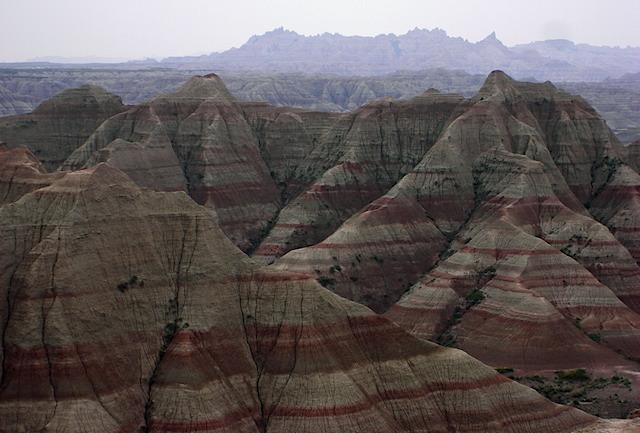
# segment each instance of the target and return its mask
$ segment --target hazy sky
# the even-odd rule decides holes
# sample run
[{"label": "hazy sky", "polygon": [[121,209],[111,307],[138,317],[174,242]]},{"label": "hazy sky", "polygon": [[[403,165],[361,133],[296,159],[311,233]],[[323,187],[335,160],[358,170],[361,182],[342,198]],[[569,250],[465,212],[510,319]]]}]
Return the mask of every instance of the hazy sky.
[{"label": "hazy sky", "polygon": [[347,35],[403,34],[414,28],[443,29],[450,36],[458,36],[475,43],[493,32],[507,46],[538,40],[561,38],[594,45],[625,46],[640,46],[640,0],[446,0],[438,1],[422,0],[370,1],[358,0],[120,0],[0,0],[0,61],[22,61],[42,56],[92,56],[122,59],[161,58],[169,56],[203,54],[240,46],[255,34],[261,35],[280,26],[308,36],[326,32]]}]

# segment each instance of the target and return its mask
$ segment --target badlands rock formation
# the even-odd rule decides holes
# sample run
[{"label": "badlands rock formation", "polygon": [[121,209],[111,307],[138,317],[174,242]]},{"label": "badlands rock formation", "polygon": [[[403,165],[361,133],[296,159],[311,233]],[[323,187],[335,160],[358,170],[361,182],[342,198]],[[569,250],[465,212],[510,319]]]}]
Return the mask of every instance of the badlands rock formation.
[{"label": "badlands rock formation", "polygon": [[[566,432],[600,425],[596,418],[572,408],[553,404],[534,391],[509,380],[460,351],[419,340],[368,309],[325,290],[312,278],[257,266],[231,244],[209,213],[182,192],[156,192],[137,186],[122,172],[103,163],[64,175],[0,208],[1,365],[0,388],[0,432],[29,431],[70,432],[279,432],[376,431],[399,432],[489,431],[510,432]],[[15,171],[15,182],[25,184],[33,175],[26,170]]]},{"label": "badlands rock formation", "polygon": [[0,205],[10,203],[17,200],[27,193],[40,188],[47,186],[53,181],[62,177],[64,173],[47,173],[38,159],[26,148],[17,148],[9,150],[4,146],[0,144],[0,167],[2,167],[2,171],[0,171]]},{"label": "badlands rock formation", "polygon": [[[478,94],[470,99],[430,90],[411,100],[382,99],[349,113],[331,114],[236,101],[216,75],[192,78],[176,92],[115,114],[66,158],[62,170],[48,175],[27,151],[14,147],[27,142],[17,133],[0,156],[7,166],[0,181],[6,210],[72,179],[101,179],[115,189],[130,178],[136,185],[173,194],[137,190],[133,197],[181,197],[180,210],[189,202],[185,191],[215,223],[185,223],[178,208],[168,204],[149,212],[122,209],[123,204],[102,208],[102,217],[124,218],[128,211],[142,219],[156,218],[181,227],[160,229],[161,223],[149,223],[149,227],[119,220],[127,245],[73,246],[88,259],[73,269],[88,267],[104,276],[87,279],[86,288],[98,280],[128,296],[163,276],[172,281],[175,296],[155,295],[155,307],[133,327],[155,335],[156,345],[130,351],[145,350],[139,373],[157,369],[169,354],[169,339],[200,322],[186,317],[177,308],[191,301],[197,306],[236,301],[249,337],[242,337],[258,368],[257,382],[265,383],[253,404],[262,407],[260,419],[327,415],[329,406],[345,407],[340,416],[359,411],[348,405],[359,399],[342,395],[342,384],[319,378],[322,371],[353,377],[355,365],[380,360],[368,350],[348,361],[325,350],[294,344],[303,331],[273,323],[301,323],[305,333],[316,319],[332,324],[313,339],[330,341],[333,323],[354,323],[307,301],[317,295],[289,295],[319,291],[347,314],[371,314],[320,289],[318,283],[336,294],[372,308],[387,319],[371,316],[385,325],[366,342],[330,342],[340,347],[368,346],[382,338],[386,351],[391,340],[409,338],[385,320],[390,319],[421,340],[461,348],[492,367],[510,368],[521,374],[552,374],[553,370],[584,368],[633,379],[632,400],[640,404],[637,358],[640,358],[640,267],[638,261],[639,174],[632,147],[624,148],[598,115],[582,98],[557,89],[551,84],[518,83],[500,71],[490,74]],[[206,279],[214,272],[204,257],[197,276],[216,290],[191,298],[182,289],[186,277],[181,270],[193,260],[209,232],[219,230],[266,269],[249,264],[239,251],[224,259],[224,278]],[[321,385],[297,383],[296,367],[315,375],[327,392],[314,393],[314,404],[282,402],[287,409],[275,418],[264,415],[280,404],[281,386],[309,387],[317,391]],[[198,371],[217,364],[189,356],[214,350],[191,338],[179,344],[181,357]],[[166,399],[162,410],[181,392],[181,382],[160,382],[160,377],[146,372],[146,384],[150,381]],[[52,237],[57,225],[36,219],[44,228],[37,234],[12,235],[10,248]],[[376,389],[387,397],[373,397],[375,410],[397,398],[378,383],[361,389],[363,396]],[[241,407],[251,407],[239,396],[232,398],[234,409],[220,417],[241,420]],[[242,375],[235,371],[229,380],[223,367],[218,378],[234,393]],[[125,270],[116,276],[103,264],[114,251]],[[62,199],[52,199],[46,218],[53,218]],[[165,256],[146,272],[147,256]],[[388,370],[365,366],[365,370],[390,378]],[[66,255],[48,252],[47,267]],[[246,320],[266,315],[267,328]],[[21,212],[35,215],[39,199]],[[351,373],[331,367],[327,355]],[[180,408],[175,414],[185,418],[196,414]],[[176,239],[193,249],[169,247]],[[278,377],[262,378],[262,368]],[[184,428],[157,423],[170,431]],[[146,297],[135,297],[133,305],[138,306]],[[40,314],[52,307],[41,303]],[[210,398],[232,399],[225,393]]]},{"label": "badlands rock formation", "polygon": [[326,131],[319,142],[300,163],[287,181],[295,185],[308,183],[307,189],[298,195],[282,210],[273,229],[257,250],[254,256],[268,263],[292,249],[316,244],[336,230],[341,223],[388,190],[404,175],[412,169],[441,133],[451,115],[463,98],[456,95],[444,95],[436,91],[429,91],[405,103],[384,100],[364,106],[354,112],[343,115]]},{"label": "badlands rock formation", "polygon": [[635,168],[637,172],[640,168],[640,139],[635,141],[628,146],[628,153],[630,162],[633,163],[634,168]]},{"label": "badlands rock formation", "polygon": [[[241,72],[221,71],[221,76],[231,93],[241,101],[267,101],[270,105],[325,111],[348,111],[383,97],[392,96],[399,99],[409,99],[429,88],[435,88],[446,93],[459,93],[470,98],[478,91],[486,77],[486,73],[471,75],[459,69],[433,68],[432,63],[429,68],[416,71],[402,71],[380,76],[363,76],[363,69],[359,70],[357,76],[338,76],[334,74],[313,74],[308,71],[296,73],[267,72],[258,70]],[[151,65],[144,69],[130,69],[130,64],[112,64],[108,68],[93,69],[82,66],[59,65],[55,68],[19,65],[14,68],[0,69],[0,116],[29,113],[41,102],[52,97],[64,89],[80,87],[88,82],[120,96],[126,104],[140,104],[151,99],[160,93],[175,92],[185,81],[202,72],[202,67],[193,70],[159,69]],[[640,71],[614,79],[609,78],[599,82],[588,82],[595,77],[576,78],[579,82],[559,82],[553,79],[557,86],[571,93],[581,95],[595,108],[623,143],[629,143],[640,138],[637,109],[640,98]],[[535,76],[537,81],[545,81],[553,77]]]},{"label": "badlands rock formation", "polygon": [[627,248],[636,261],[640,264],[640,175],[629,167],[624,165],[616,165],[612,170],[607,184],[592,202],[590,208],[593,215],[600,221],[607,225],[616,238]]},{"label": "badlands rock formation", "polygon": [[[462,348],[490,365],[526,372],[540,372],[574,368],[600,369],[605,365],[615,371],[637,371],[637,365],[619,355],[637,359],[640,345],[639,268],[633,254],[637,254],[637,173],[626,166],[619,157],[620,145],[596,114],[578,98],[555,89],[551,84],[535,85],[515,82],[502,73],[493,73],[475,98],[459,103],[425,157],[386,194],[360,210],[321,243],[290,252],[274,262],[277,268],[314,275],[329,289],[383,312],[390,307],[387,316],[422,338]],[[595,216],[612,230],[594,220],[584,205],[592,207]],[[409,291],[396,303],[399,296],[410,287]]]},{"label": "badlands rock formation", "polygon": [[238,104],[217,76],[195,77],[187,82],[175,94],[161,95],[146,103],[113,117],[98,128],[88,140],[71,154],[62,166],[62,170],[72,170],[105,162],[122,170],[140,185],[162,191],[186,190],[196,202],[205,206],[213,213],[225,234],[240,247],[248,249],[250,239],[255,238],[280,209],[280,195],[265,163],[261,158],[257,139]]},{"label": "badlands rock formation", "polygon": [[119,97],[94,86],[84,86],[77,89],[68,89],[43,102],[30,114],[0,118],[0,142],[26,146],[37,156],[46,169],[50,171],[60,166],[62,162],[92,134],[100,124],[112,116],[126,109]]}]

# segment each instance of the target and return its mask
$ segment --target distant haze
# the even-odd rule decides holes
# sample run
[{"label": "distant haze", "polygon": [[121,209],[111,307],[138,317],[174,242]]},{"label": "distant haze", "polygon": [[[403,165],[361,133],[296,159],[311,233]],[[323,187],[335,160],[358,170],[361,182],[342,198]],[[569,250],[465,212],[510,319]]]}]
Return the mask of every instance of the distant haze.
[{"label": "distant haze", "polygon": [[259,35],[279,27],[307,35],[330,33],[369,36],[392,33],[400,35],[414,28],[442,28],[450,36],[461,37],[475,43],[493,32],[507,46],[549,39],[563,39],[600,46],[640,46],[640,27],[637,23],[640,12],[640,0],[544,0],[521,2],[510,0],[470,0],[442,1],[408,0],[389,1],[299,0],[240,0],[224,2],[205,0],[113,0],[106,2],[94,0],[2,0],[0,19],[0,62],[13,62],[39,58],[61,57],[102,61],[192,55],[223,51],[243,44],[253,35]]}]

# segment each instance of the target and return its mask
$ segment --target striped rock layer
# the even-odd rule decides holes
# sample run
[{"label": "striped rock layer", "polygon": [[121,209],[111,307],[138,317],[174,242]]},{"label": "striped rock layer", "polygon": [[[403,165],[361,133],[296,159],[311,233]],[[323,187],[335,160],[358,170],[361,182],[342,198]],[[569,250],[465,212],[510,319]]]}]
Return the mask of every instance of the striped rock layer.
[{"label": "striped rock layer", "polygon": [[2,171],[0,171],[0,205],[10,203],[17,200],[27,193],[48,185],[53,181],[63,176],[63,173],[58,173],[48,174],[40,162],[28,149],[21,147],[12,149],[8,149],[6,146],[0,145],[0,167],[2,167]]},{"label": "striped rock layer", "polygon": [[636,261],[640,265],[640,175],[627,166],[618,164],[612,168],[610,180],[607,184],[591,203],[590,210],[597,219],[607,225],[616,238],[627,248]]},{"label": "striped rock layer", "polygon": [[[344,114],[318,113],[234,100],[217,76],[195,77],[174,94],[164,95],[107,119],[65,162],[64,170],[76,170],[104,162],[123,171],[139,185],[162,191],[185,191],[212,216],[226,236],[262,264],[272,264],[270,272],[294,274],[303,281],[314,279],[335,293],[383,313],[416,336],[464,349],[494,367],[510,367],[529,372],[574,368],[608,369],[632,377],[639,369],[626,358],[637,359],[639,343],[640,271],[638,264],[638,176],[634,145],[624,148],[593,109],[581,98],[556,89],[552,84],[519,83],[499,71],[490,74],[477,96],[468,99],[431,90],[408,101],[384,99]],[[12,173],[3,184],[18,198],[20,181]],[[38,186],[26,180],[24,193]],[[51,175],[31,173],[34,179]]]},{"label": "striped rock layer", "polygon": [[[640,344],[640,315],[634,310],[638,273],[634,260],[606,228],[592,219],[571,211],[554,196],[540,163],[502,151],[496,151],[479,160],[484,169],[477,172],[476,187],[485,198],[454,242],[452,254],[424,277],[388,311],[387,316],[422,338],[451,343],[494,366],[509,366],[527,371],[536,370],[583,367],[595,368],[604,364],[634,369],[615,351],[638,357]],[[597,255],[600,275],[619,275],[619,284],[605,285],[579,263]],[[594,335],[604,346],[592,341]]]},{"label": "striped rock layer", "polygon": [[[433,89],[408,101],[383,100],[363,106],[353,112],[343,115],[318,139],[317,143],[291,173],[286,182],[293,185],[291,194],[295,195],[279,215],[272,229],[252,256],[257,260],[268,263],[294,249],[316,244],[336,230],[343,222],[383,194],[416,165],[442,132],[454,110],[463,99],[457,95],[445,95]],[[299,193],[300,184],[308,186]],[[287,158],[291,147],[287,146]]]},{"label": "striped rock layer", "polygon": [[[385,194],[360,210],[319,243],[289,252],[274,262],[276,268],[313,276],[330,290],[384,313],[417,337],[461,348],[489,365],[533,373],[575,368],[606,369],[633,377],[639,369],[629,359],[638,359],[640,344],[640,270],[635,256],[636,172],[624,164],[618,145],[592,111],[551,86],[516,83],[500,73],[494,73],[474,99],[460,103],[446,127],[419,163]],[[587,204],[598,218],[597,222],[587,209]]]},{"label": "striped rock layer", "polygon": [[74,170],[105,162],[123,171],[140,185],[161,191],[186,191],[198,203],[209,209],[226,235],[237,245],[244,249],[249,249],[251,239],[255,238],[275,216],[280,207],[279,193],[266,165],[261,158],[257,139],[238,104],[215,74],[198,76],[185,83],[176,93],[158,96],[148,102],[111,118],[97,129],[93,135],[70,155],[62,166],[62,170]]},{"label": "striped rock layer", "polygon": [[103,163],[87,169],[69,173],[0,208],[0,304],[1,320],[0,432],[29,431],[68,432],[281,432],[374,431],[397,432],[567,432],[601,425],[596,418],[575,409],[554,404],[533,391],[510,380],[458,350],[440,347],[412,336],[387,319],[324,289],[312,278],[256,266],[223,235],[212,215],[182,192],[156,192],[136,186],[125,174]]},{"label": "striped rock layer", "polygon": [[65,90],[52,98],[41,103],[32,113],[28,114],[4,117],[0,119],[0,141],[12,147],[26,146],[37,156],[47,170],[51,171],[59,167],[72,152],[84,143],[87,138],[105,121],[111,117],[127,109],[119,97],[95,86],[88,85],[77,89],[71,89]]}]

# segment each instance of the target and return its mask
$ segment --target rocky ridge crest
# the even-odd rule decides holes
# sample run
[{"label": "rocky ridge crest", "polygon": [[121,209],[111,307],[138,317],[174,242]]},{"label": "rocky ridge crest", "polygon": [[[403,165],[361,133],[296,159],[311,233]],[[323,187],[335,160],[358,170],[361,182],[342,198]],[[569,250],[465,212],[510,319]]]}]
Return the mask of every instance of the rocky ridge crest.
[{"label": "rocky ridge crest", "polygon": [[402,35],[386,34],[373,37],[349,36],[328,33],[312,36],[301,35],[295,32],[279,28],[261,35],[253,36],[240,47],[217,53],[195,57],[176,57],[164,59],[159,64],[177,68],[205,67],[216,70],[249,70],[318,73],[332,73],[342,75],[380,75],[397,71],[411,71],[437,67],[486,75],[495,69],[500,69],[517,78],[534,77],[540,80],[567,81],[594,81],[607,78],[617,78],[626,73],[636,73],[640,64],[640,47],[596,47],[564,41],[545,41],[513,47],[507,47],[499,41],[494,32],[481,41],[473,43],[458,37],[450,37],[441,29],[414,29]]}]

